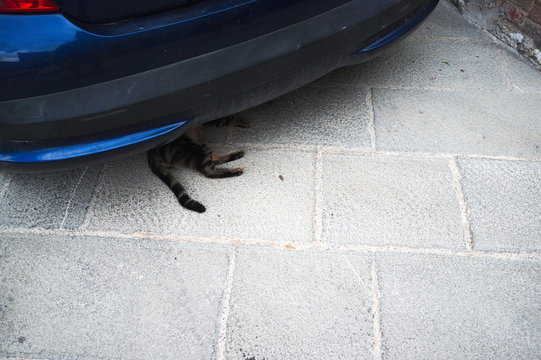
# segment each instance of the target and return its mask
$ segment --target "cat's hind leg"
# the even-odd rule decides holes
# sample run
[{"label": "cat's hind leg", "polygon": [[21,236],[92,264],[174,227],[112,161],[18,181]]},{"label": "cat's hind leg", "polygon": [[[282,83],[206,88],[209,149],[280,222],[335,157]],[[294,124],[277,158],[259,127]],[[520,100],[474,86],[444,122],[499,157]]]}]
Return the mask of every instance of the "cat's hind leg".
[{"label": "cat's hind leg", "polygon": [[149,152],[148,158],[150,167],[153,173],[159,177],[173,192],[182,207],[200,213],[204,213],[206,210],[205,206],[190,197],[185,189],[173,175],[170,167],[157,159],[156,155],[156,149]]},{"label": "cat's hind leg", "polygon": [[190,197],[185,189],[171,173],[172,172],[168,172],[165,176],[160,176],[161,180],[168,185],[168,187],[172,190],[180,205],[187,209],[200,213],[204,213],[206,210],[205,206]]}]

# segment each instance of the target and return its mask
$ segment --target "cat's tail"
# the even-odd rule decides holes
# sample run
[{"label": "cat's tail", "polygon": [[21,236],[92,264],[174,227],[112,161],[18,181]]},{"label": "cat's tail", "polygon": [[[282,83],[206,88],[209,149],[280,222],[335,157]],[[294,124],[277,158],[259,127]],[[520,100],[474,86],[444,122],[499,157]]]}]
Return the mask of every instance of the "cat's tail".
[{"label": "cat's tail", "polygon": [[181,206],[187,209],[200,213],[204,213],[206,210],[205,206],[190,197],[183,186],[178,181],[173,175],[170,170],[170,169],[157,165],[151,161],[148,162],[153,173],[159,177],[173,192],[178,200]]}]

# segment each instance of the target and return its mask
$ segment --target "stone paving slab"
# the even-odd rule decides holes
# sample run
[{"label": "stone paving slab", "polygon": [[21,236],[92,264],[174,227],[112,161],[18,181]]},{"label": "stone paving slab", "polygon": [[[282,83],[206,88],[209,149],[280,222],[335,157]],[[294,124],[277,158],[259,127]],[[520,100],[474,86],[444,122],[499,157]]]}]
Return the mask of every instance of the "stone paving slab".
[{"label": "stone paving slab", "polygon": [[[538,359],[541,352],[541,284],[540,186],[539,119],[541,75],[474,26],[468,25],[444,2],[416,33],[386,54],[366,64],[339,70],[301,90],[244,113],[255,121],[254,129],[210,129],[207,139],[233,151],[223,143],[246,143],[247,157],[232,164],[248,168],[241,178],[211,181],[192,171],[180,170],[177,174],[193,196],[209,208],[203,216],[181,209],[172,193],[149,171],[144,154],[115,162],[99,170],[78,171],[40,175],[14,175],[10,187],[1,187],[5,178],[0,171],[0,190],[7,189],[0,203],[0,358],[63,360],[124,359],[377,359],[380,348],[383,359]],[[467,249],[459,203],[461,187],[470,210],[468,218],[473,234],[473,253]],[[450,153],[473,155],[458,157],[462,187],[450,167]],[[81,236],[108,232],[140,234],[114,238]],[[373,256],[377,259],[379,298],[370,271]],[[30,228],[17,235],[8,233],[5,227]],[[369,147],[374,124],[377,149]],[[151,232],[153,241],[140,238]]]},{"label": "stone paving slab", "polygon": [[495,160],[467,159],[461,159],[459,163],[463,176],[462,181],[466,199],[470,210],[470,219],[472,226],[475,248],[481,250],[512,251],[541,251],[541,162],[515,162]]},{"label": "stone paving slab", "polygon": [[347,254],[334,254],[265,249],[241,248],[236,261],[235,278],[232,290],[225,359],[372,359],[373,317],[371,311],[372,304],[370,270],[371,262],[366,257]]},{"label": "stone paving slab", "polygon": [[287,241],[311,241],[314,197],[314,162],[312,153],[299,151],[282,151],[276,150],[264,151],[248,150],[245,158],[230,164],[236,167],[245,167],[246,171],[242,176],[228,179],[208,179],[195,172],[182,169],[177,172],[178,177],[192,197],[202,202],[207,208],[207,212],[202,215],[181,208],[172,192],[149,170],[144,155],[112,163],[98,188],[85,229],[116,231],[127,233],[144,232],[190,236],[222,237]]},{"label": "stone paving slab", "polygon": [[422,90],[416,91],[375,89],[373,98],[374,106],[376,134],[376,145],[378,149],[424,152],[471,154],[502,156],[532,157],[541,158],[541,95],[533,94],[466,92],[451,92]]},{"label": "stone paving slab", "polygon": [[366,63],[336,70],[310,86],[351,86],[400,87],[416,87],[465,89],[510,90],[509,80],[505,74],[501,47],[490,42],[478,41],[448,40],[422,40],[411,37],[404,40],[384,54]]},{"label": "stone paving slab", "polygon": [[428,255],[397,255],[382,256],[378,261],[384,360],[399,359],[443,359],[447,360],[456,359],[524,359],[538,360],[541,349],[541,263],[499,259],[455,257]]},{"label": "stone paving slab", "polygon": [[227,251],[222,247],[157,241],[39,235],[2,235],[0,239],[0,300],[2,315],[0,319],[0,356],[37,357],[51,359],[209,359],[214,356],[221,302],[228,266]]},{"label": "stone paving slab", "polygon": [[394,156],[372,155],[340,155],[331,154],[323,156],[323,184],[321,193],[323,212],[323,243],[357,244],[383,246],[388,245],[427,248],[434,247],[452,249],[465,249],[464,238],[461,222],[461,216],[448,159],[399,158]]},{"label": "stone paving slab", "polygon": [[246,119],[252,121],[254,127],[248,130],[242,129],[235,130],[233,141],[239,143],[252,143],[296,145],[319,145],[338,146],[354,148],[371,148],[371,141],[368,129],[368,124],[370,120],[369,107],[366,102],[367,89],[343,88],[314,88],[306,87],[297,91],[240,114]]},{"label": "stone paving slab", "polygon": [[433,12],[415,31],[411,36],[438,38],[448,38],[479,39],[483,39],[490,42],[489,37],[484,30],[469,22],[457,12],[456,8],[442,1],[439,4]]},{"label": "stone paving slab", "polygon": [[537,69],[519,55],[508,52],[505,58],[507,62],[507,67],[510,74],[512,85],[514,84],[515,90],[527,92],[528,91],[537,92],[541,92],[541,70]]},{"label": "stone paving slab", "polygon": [[33,228],[33,227],[49,229],[57,228],[74,229],[80,225],[88,208],[99,173],[100,166],[54,173],[32,174],[10,174],[11,178],[7,192],[0,201],[0,226]]}]

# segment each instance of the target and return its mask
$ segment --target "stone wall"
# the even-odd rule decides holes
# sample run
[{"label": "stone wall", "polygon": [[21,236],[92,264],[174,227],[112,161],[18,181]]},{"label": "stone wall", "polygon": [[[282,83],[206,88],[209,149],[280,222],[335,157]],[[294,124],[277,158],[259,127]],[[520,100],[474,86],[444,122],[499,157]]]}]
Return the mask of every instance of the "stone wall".
[{"label": "stone wall", "polygon": [[448,0],[452,3],[468,18],[486,29],[499,38],[515,48],[521,53],[541,68],[541,0]]}]

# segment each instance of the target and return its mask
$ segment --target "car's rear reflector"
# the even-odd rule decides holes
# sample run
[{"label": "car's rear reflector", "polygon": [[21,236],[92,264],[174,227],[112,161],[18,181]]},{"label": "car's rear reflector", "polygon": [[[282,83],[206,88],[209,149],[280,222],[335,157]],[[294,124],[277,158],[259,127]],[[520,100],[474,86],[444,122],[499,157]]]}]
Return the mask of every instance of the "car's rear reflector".
[{"label": "car's rear reflector", "polygon": [[51,0],[0,0],[0,13],[32,13],[55,12],[59,11],[58,6]]}]

